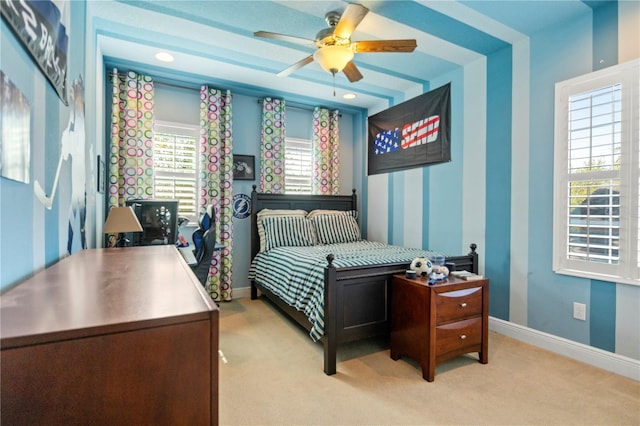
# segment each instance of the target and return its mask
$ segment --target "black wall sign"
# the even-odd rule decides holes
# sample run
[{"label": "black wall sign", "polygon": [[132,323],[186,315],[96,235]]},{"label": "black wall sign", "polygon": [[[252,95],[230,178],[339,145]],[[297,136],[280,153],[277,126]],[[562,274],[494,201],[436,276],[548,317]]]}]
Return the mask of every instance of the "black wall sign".
[{"label": "black wall sign", "polygon": [[451,161],[450,131],[451,125],[450,83],[439,88],[397,105],[368,118],[368,175],[384,173],[418,167],[426,165]]}]

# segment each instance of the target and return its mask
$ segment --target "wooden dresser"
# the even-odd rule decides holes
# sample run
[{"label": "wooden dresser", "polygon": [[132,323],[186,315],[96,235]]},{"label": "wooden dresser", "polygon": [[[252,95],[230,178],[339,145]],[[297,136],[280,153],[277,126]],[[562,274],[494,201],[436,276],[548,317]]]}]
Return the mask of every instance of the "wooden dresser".
[{"label": "wooden dresser", "polygon": [[140,247],[84,250],[62,260],[2,294],[0,312],[0,372],[1,424],[80,424],[103,425],[132,424],[175,425],[209,425],[218,423],[218,345],[219,311],[175,247],[170,245]]},{"label": "wooden dresser", "polygon": [[404,275],[394,275],[392,282],[391,333],[390,354],[392,359],[397,360],[403,355],[409,356],[420,363],[424,380],[434,381],[436,365],[447,359],[467,353],[478,352],[480,362],[484,364],[488,363],[488,329],[489,283],[487,279],[468,281],[453,277],[430,286],[426,278],[407,279]]}]

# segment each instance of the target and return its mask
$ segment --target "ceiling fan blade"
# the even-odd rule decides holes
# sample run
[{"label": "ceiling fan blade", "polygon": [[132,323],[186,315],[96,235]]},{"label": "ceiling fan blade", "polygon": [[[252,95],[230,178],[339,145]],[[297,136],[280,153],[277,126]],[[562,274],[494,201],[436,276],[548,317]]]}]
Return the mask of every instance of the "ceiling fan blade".
[{"label": "ceiling fan blade", "polygon": [[310,63],[313,62],[313,55],[311,55],[295,63],[284,70],[278,73],[277,76],[282,77],[287,76],[291,74],[297,70]]},{"label": "ceiling fan blade", "polygon": [[352,47],[356,53],[365,53],[388,52],[413,52],[417,45],[416,40],[412,39],[406,39],[402,40],[381,40],[361,41],[353,42]]},{"label": "ceiling fan blade", "polygon": [[351,83],[361,80],[363,77],[362,75],[356,66],[353,61],[349,61],[343,70],[343,72]]},{"label": "ceiling fan blade", "polygon": [[334,36],[345,39],[349,39],[354,31],[369,11],[365,6],[353,3],[347,4],[347,6],[339,21],[336,25],[334,31]]},{"label": "ceiling fan blade", "polygon": [[270,32],[264,31],[256,31],[253,36],[267,38],[284,41],[300,44],[309,45],[314,45],[316,41],[299,37]]}]

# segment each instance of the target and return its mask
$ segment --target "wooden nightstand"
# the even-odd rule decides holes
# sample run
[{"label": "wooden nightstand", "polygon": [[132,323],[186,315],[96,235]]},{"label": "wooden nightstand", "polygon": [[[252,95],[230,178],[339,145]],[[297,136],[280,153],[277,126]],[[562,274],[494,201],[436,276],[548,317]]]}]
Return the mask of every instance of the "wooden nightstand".
[{"label": "wooden nightstand", "polygon": [[398,360],[402,354],[412,358],[420,363],[424,379],[431,382],[434,378],[436,365],[447,359],[467,353],[478,352],[480,364],[488,363],[488,331],[489,279],[484,279],[467,281],[454,277],[430,286],[426,278],[409,279],[402,275],[394,275],[392,281],[391,331],[390,352],[392,360]]}]

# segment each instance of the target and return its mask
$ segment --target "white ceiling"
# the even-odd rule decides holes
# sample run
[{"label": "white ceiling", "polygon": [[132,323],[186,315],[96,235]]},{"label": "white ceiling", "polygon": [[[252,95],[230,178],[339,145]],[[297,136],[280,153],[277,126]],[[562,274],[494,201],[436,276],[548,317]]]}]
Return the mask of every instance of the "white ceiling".
[{"label": "white ceiling", "polygon": [[[430,80],[554,25],[591,12],[590,6],[578,0],[528,1],[359,1],[371,10],[352,35],[352,41],[384,39],[417,39],[417,49],[412,53],[357,53],[354,61],[365,78],[352,84],[341,72],[335,79],[314,62],[286,77],[277,77],[277,73],[312,53],[316,47],[256,37],[252,33],[261,30],[314,39],[318,31],[327,27],[323,17],[330,10],[343,11],[347,1],[156,1],[109,1],[87,2],[87,11],[97,35],[98,46],[107,61],[143,69],[159,78],[195,84],[206,82],[222,88],[294,99],[319,101],[329,106],[381,110],[394,103],[423,93]],[[176,58],[172,64],[160,63],[153,55],[160,50],[169,52]],[[358,95],[354,100],[345,100],[341,97],[348,92]]]}]

